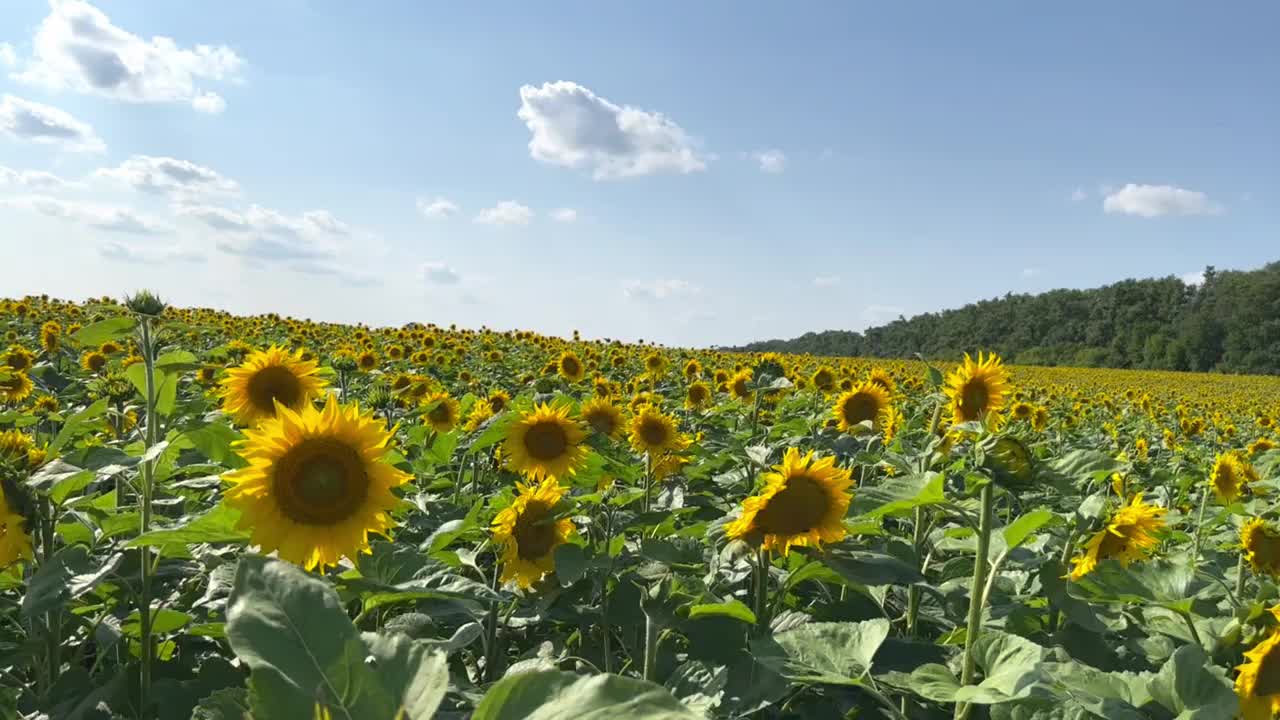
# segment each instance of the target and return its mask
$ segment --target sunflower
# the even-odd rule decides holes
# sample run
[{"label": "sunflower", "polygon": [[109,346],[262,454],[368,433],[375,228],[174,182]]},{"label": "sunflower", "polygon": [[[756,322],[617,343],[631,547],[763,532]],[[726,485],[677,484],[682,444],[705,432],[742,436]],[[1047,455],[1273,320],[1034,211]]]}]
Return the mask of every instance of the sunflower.
[{"label": "sunflower", "polygon": [[276,415],[265,419],[256,429],[247,430],[236,448],[249,465],[223,475],[233,485],[224,492],[224,503],[242,512],[238,527],[251,530],[251,541],[265,552],[276,551],[279,557],[310,569],[336,564],[341,557],[354,558],[359,552],[369,552],[369,533],[385,534],[395,524],[389,513],[400,502],[391,489],[409,482],[412,478],[383,459],[394,432],[355,405],[343,406],[331,394],[322,410],[306,403],[299,412],[278,403]]},{"label": "sunflower", "polygon": [[490,405],[495,413],[500,412],[506,408],[510,401],[510,396],[505,390],[494,390],[488,397],[488,401]]},{"label": "sunflower", "polygon": [[326,382],[318,376],[318,368],[314,362],[301,360],[297,352],[291,353],[273,344],[269,349],[252,353],[237,367],[228,370],[222,384],[223,409],[241,424],[248,426],[275,415],[277,404],[296,411],[305,407],[326,388]]},{"label": "sunflower", "polygon": [[0,484],[0,569],[7,568],[14,563],[20,560],[28,560],[32,558],[32,546],[30,538],[27,534],[25,518],[12,506],[3,489],[3,484]]},{"label": "sunflower", "polygon": [[50,320],[44,323],[41,329],[41,347],[48,353],[52,353],[58,350],[60,344],[62,332],[62,327],[55,321]]},{"label": "sunflower", "polygon": [[950,412],[953,424],[982,420],[995,415],[1003,408],[1006,395],[1010,389],[1008,375],[999,357],[993,353],[985,356],[979,352],[977,362],[966,353],[962,364],[948,376],[945,391],[950,401]]},{"label": "sunflower", "polygon": [[700,378],[703,372],[703,368],[700,362],[695,358],[690,358],[685,364],[683,368],[683,373],[686,379],[691,381]]},{"label": "sunflower", "polygon": [[374,352],[365,350],[357,356],[356,361],[357,367],[361,370],[366,372],[375,369],[379,363],[378,357]]},{"label": "sunflower", "polygon": [[514,582],[521,588],[527,589],[554,570],[554,550],[565,543],[574,532],[572,520],[556,517],[555,510],[567,491],[554,479],[549,477],[536,484],[518,484],[516,496],[510,505],[497,514],[492,524],[493,541],[502,548],[502,571],[500,579],[503,583]]},{"label": "sunflower", "polygon": [[122,350],[121,346],[113,341],[105,341],[98,348],[99,352],[108,356],[121,352]]},{"label": "sunflower", "polygon": [[566,380],[572,383],[581,380],[585,374],[585,368],[579,357],[573,351],[565,350],[555,362],[556,371]]},{"label": "sunflower", "polygon": [[1011,413],[1014,418],[1024,420],[1031,419],[1034,414],[1035,410],[1034,406],[1027,402],[1023,401],[1015,402],[1011,409]]},{"label": "sunflower", "polygon": [[55,396],[46,394],[40,396],[34,401],[33,408],[37,414],[46,416],[57,412],[60,408],[60,404],[58,400]]},{"label": "sunflower", "polygon": [[15,467],[20,470],[28,467],[32,454],[37,451],[31,437],[19,430],[10,430],[0,431],[0,465],[6,465]]},{"label": "sunflower", "polygon": [[464,430],[472,433],[496,414],[487,400],[480,400],[473,403],[464,426]]},{"label": "sunflower", "polygon": [[1255,572],[1280,577],[1280,533],[1271,527],[1262,518],[1250,518],[1241,528],[1241,544],[1243,555]]},{"label": "sunflower", "polygon": [[1049,414],[1047,409],[1042,406],[1037,406],[1034,411],[1031,418],[1031,423],[1032,429],[1038,432],[1043,432],[1047,427],[1049,420]]},{"label": "sunflower", "polygon": [[532,411],[522,414],[508,429],[503,448],[510,468],[535,480],[552,479],[574,474],[586,459],[588,448],[581,444],[587,434],[577,421],[569,417],[569,407],[565,405],[557,407],[540,404]]},{"label": "sunflower", "polygon": [[34,385],[26,373],[20,372],[7,372],[0,382],[0,403],[17,403],[21,402],[31,395]]},{"label": "sunflower", "polygon": [[1216,456],[1214,465],[1210,473],[1209,482],[1218,501],[1224,505],[1233,502],[1242,492],[1247,481],[1246,471],[1238,457],[1232,453],[1223,453]]},{"label": "sunflower", "polygon": [[655,351],[647,355],[644,359],[645,370],[650,376],[659,377],[665,374],[669,366],[667,358],[659,352]]},{"label": "sunflower", "polygon": [[829,366],[823,365],[816,369],[810,379],[816,389],[825,395],[834,392],[836,386],[837,378],[833,369]]},{"label": "sunflower", "polygon": [[444,433],[451,431],[458,422],[460,417],[460,407],[459,402],[451,397],[446,393],[435,393],[425,400],[424,405],[427,409],[424,416],[425,421],[437,432]]},{"label": "sunflower", "polygon": [[1081,554],[1072,560],[1073,566],[1070,576],[1073,581],[1093,571],[1099,562],[1105,559],[1114,559],[1124,566],[1144,558],[1159,543],[1154,534],[1165,526],[1164,517],[1166,509],[1158,506],[1145,504],[1140,493],[1134,495],[1128,505],[1123,506],[1115,512],[1105,527],[1097,532],[1087,541]]},{"label": "sunflower", "polygon": [[637,452],[649,454],[655,457],[679,447],[681,443],[675,419],[652,406],[647,406],[633,417],[629,426],[629,439],[632,446]]},{"label": "sunflower", "polygon": [[837,420],[837,426],[840,431],[857,433],[864,430],[863,422],[871,422],[878,430],[883,424],[884,414],[890,406],[890,395],[880,385],[866,381],[856,385],[837,399],[831,411]]},{"label": "sunflower", "polygon": [[35,356],[31,351],[20,345],[11,345],[0,358],[4,365],[13,371],[22,372],[30,369],[33,364]]},{"label": "sunflower", "polygon": [[785,556],[792,546],[817,546],[824,542],[838,542],[846,536],[843,520],[851,500],[851,478],[849,470],[837,467],[832,456],[816,459],[812,451],[802,456],[796,448],[788,448],[781,465],[775,466],[775,471],[764,475],[765,485],[758,494],[743,500],[741,517],[726,525],[726,535],[732,539],[747,539],[760,544],[765,550],[780,550]]},{"label": "sunflower", "polygon": [[[1277,690],[1277,676],[1280,671],[1280,627],[1274,627],[1268,636],[1244,654],[1245,662],[1235,668],[1239,671],[1234,687],[1240,703],[1240,717],[1244,720],[1270,720],[1280,713],[1280,692],[1259,693],[1258,690]],[[1280,618],[1280,608],[1271,608],[1272,614]]]},{"label": "sunflower", "polygon": [[874,384],[881,386],[885,391],[891,395],[896,391],[896,384],[891,374],[887,371],[881,368],[874,368],[869,372],[868,381]]},{"label": "sunflower", "polygon": [[595,398],[583,404],[581,408],[581,416],[594,431],[609,438],[615,438],[619,435],[624,423],[621,411],[606,398]]},{"label": "sunflower", "polygon": [[1247,447],[1246,453],[1253,456],[1275,448],[1276,444],[1268,438],[1263,437],[1259,437]]},{"label": "sunflower", "polygon": [[729,392],[735,398],[741,400],[749,400],[752,396],[750,385],[753,375],[750,368],[744,368],[733,375],[727,384]]},{"label": "sunflower", "polygon": [[685,405],[687,409],[694,410],[699,409],[706,405],[710,400],[711,396],[711,389],[706,383],[699,381],[689,385],[686,391]]},{"label": "sunflower", "polygon": [[83,369],[92,373],[98,373],[104,368],[107,362],[106,356],[97,350],[84,352],[80,359],[80,364]]}]

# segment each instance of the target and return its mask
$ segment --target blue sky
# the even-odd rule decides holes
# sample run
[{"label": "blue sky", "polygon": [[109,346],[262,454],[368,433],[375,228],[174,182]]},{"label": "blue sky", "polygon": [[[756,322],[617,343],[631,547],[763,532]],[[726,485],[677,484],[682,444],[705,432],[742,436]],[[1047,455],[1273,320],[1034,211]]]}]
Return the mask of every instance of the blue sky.
[{"label": "blue sky", "polygon": [[867,325],[993,296],[1221,268],[1250,268],[1280,258],[1280,116],[1279,6],[1273,3],[855,3],[348,3],[296,0],[262,3],[12,1],[0,6],[0,248],[42,271],[3,273],[0,296],[42,292],[74,298],[152,286],[176,303],[376,324],[424,321],[708,345]]}]

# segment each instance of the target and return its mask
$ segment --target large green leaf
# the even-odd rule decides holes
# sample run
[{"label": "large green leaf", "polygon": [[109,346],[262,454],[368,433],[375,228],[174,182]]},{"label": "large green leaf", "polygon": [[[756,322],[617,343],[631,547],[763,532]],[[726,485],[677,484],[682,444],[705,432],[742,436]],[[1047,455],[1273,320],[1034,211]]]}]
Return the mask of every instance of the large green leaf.
[{"label": "large green leaf", "polygon": [[88,592],[118,568],[123,559],[123,554],[117,553],[102,557],[92,557],[84,545],[73,545],[57,551],[51,559],[41,563],[31,580],[22,599],[22,612],[25,617],[36,617]]},{"label": "large green leaf", "polygon": [[980,684],[963,686],[946,666],[935,664],[923,665],[911,673],[908,688],[923,698],[943,703],[965,703],[991,705],[1025,698],[1046,685],[1048,678],[1042,669],[1046,652],[1043,648],[1023,638],[987,628],[974,645],[976,664],[984,675]]},{"label": "large green leaf", "polygon": [[690,620],[706,617],[728,617],[749,624],[754,624],[758,621],[755,613],[743,603],[735,599],[731,599],[725,602],[719,603],[698,604],[690,607],[688,616]]},{"label": "large green leaf", "polygon": [[769,638],[760,638],[752,643],[753,653],[760,662],[792,680],[833,684],[858,684],[871,667],[875,654],[888,635],[891,624],[886,618],[856,622],[807,623]]},{"label": "large green leaf", "polygon": [[191,720],[246,720],[249,716],[249,709],[247,695],[243,688],[226,688],[217,691],[202,699],[192,713]]},{"label": "large green leaf", "polygon": [[310,718],[318,701],[327,706],[334,717],[346,720],[394,718],[402,711],[404,720],[425,720],[433,716],[448,686],[445,656],[403,635],[360,634],[345,613],[336,592],[323,581],[286,562],[254,556],[240,558],[234,587],[228,601],[226,634],[234,652],[251,669],[251,703],[255,716],[266,718]]},{"label": "large green leaf", "polygon": [[174,544],[209,543],[246,543],[250,536],[248,531],[237,529],[240,513],[236,510],[224,505],[219,504],[207,513],[190,519],[173,527],[149,531],[127,543],[129,548]]},{"label": "large green leaf", "polygon": [[84,346],[97,346],[107,341],[122,337],[132,331],[136,325],[136,321],[133,317],[123,316],[98,321],[84,327],[71,334],[71,339]]},{"label": "large green leaf", "polygon": [[541,670],[512,675],[504,678],[491,687],[477,707],[471,720],[648,720],[695,720],[704,717],[686,706],[665,688],[643,680],[607,674],[585,676],[554,670]]},{"label": "large green leaf", "polygon": [[[172,413],[176,402],[176,392],[180,377],[179,372],[168,372],[159,368],[154,368],[154,374],[156,401],[156,407],[159,414],[168,415]],[[141,397],[145,399],[146,395],[146,369],[144,363],[136,363],[125,369],[125,375],[138,391]]]},{"label": "large green leaf", "polygon": [[822,555],[822,561],[847,581],[857,584],[874,586],[883,585],[907,585],[924,582],[925,578],[916,568],[897,558],[886,554],[861,551],[833,551]]},{"label": "large green leaf", "polygon": [[1150,681],[1148,688],[1151,695],[1159,704],[1172,713],[1179,713],[1178,717],[1192,717],[1192,713],[1202,713],[1193,716],[1199,718],[1232,717],[1238,707],[1238,702],[1231,683],[1224,675],[1222,669],[1213,665],[1212,661],[1200,646],[1187,644],[1178,648]]},{"label": "large green leaf", "polygon": [[102,398],[67,418],[62,427],[48,447],[49,454],[54,454],[71,441],[89,432],[89,425],[105,414],[108,406],[108,398]]},{"label": "large green leaf", "polygon": [[1126,567],[1113,560],[1103,560],[1093,571],[1073,582],[1069,587],[1072,595],[1093,601],[1132,603],[1154,602],[1181,612],[1188,611],[1193,598],[1208,585],[1208,581],[1200,577],[1186,564],[1160,560],[1136,563]]},{"label": "large green leaf", "polygon": [[916,507],[943,503],[947,501],[944,491],[944,475],[931,472],[926,474],[906,476],[901,478],[891,478],[875,486],[860,488],[853,501],[852,513],[874,518],[908,513]]}]

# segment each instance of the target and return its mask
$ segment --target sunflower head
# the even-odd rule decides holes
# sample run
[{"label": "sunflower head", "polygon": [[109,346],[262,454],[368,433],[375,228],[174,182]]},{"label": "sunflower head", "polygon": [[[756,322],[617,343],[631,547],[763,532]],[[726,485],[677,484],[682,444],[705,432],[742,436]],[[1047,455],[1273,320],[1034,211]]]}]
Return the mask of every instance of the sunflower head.
[{"label": "sunflower head", "polygon": [[831,367],[824,365],[815,370],[810,379],[816,389],[824,395],[829,394],[835,391],[837,379],[835,372]]},{"label": "sunflower head", "polygon": [[851,478],[849,470],[835,466],[834,457],[815,458],[813,451],[803,455],[795,448],[789,448],[784,455],[783,462],[764,476],[765,485],[758,493],[744,500],[740,517],[726,525],[726,535],[732,539],[743,539],[769,550],[781,551],[785,556],[792,546],[817,546],[824,542],[837,542],[846,536],[843,520],[851,500]]},{"label": "sunflower head", "polygon": [[574,474],[586,460],[588,449],[583,443],[586,433],[577,420],[570,417],[568,405],[552,406],[540,404],[533,410],[524,413],[510,425],[502,448],[510,469],[538,481],[549,478],[554,479]]},{"label": "sunflower head", "polygon": [[652,406],[645,406],[632,419],[629,426],[629,439],[633,448],[639,453],[647,453],[655,457],[677,448],[681,445],[681,439],[678,432],[675,419]]},{"label": "sunflower head", "polygon": [[1106,526],[1093,535],[1086,543],[1081,554],[1072,560],[1073,568],[1070,574],[1072,580],[1078,579],[1093,571],[1102,560],[1114,559],[1124,566],[1146,557],[1159,543],[1156,535],[1165,525],[1164,517],[1166,510],[1161,507],[1144,503],[1141,493],[1134,495],[1128,505],[1123,506],[1113,514]]},{"label": "sunflower head", "polygon": [[[1236,667],[1238,674],[1234,686],[1239,701],[1240,717],[1244,720],[1270,720],[1280,713],[1280,626],[1271,630],[1268,636],[1244,654],[1245,662]],[[1277,613],[1274,607],[1271,612]]]},{"label": "sunflower head", "polygon": [[683,368],[683,373],[686,379],[691,381],[702,377],[703,369],[701,363],[695,358],[690,358],[685,364]]},{"label": "sunflower head", "polygon": [[712,393],[710,387],[704,382],[699,381],[690,384],[686,390],[685,406],[689,409],[694,410],[702,408],[710,401]]},{"label": "sunflower head", "polygon": [[878,367],[871,370],[868,377],[868,381],[882,387],[885,391],[891,395],[896,391],[896,383],[893,377],[887,370]]},{"label": "sunflower head", "polygon": [[378,366],[379,362],[378,356],[372,351],[367,350],[362,352],[357,356],[356,361],[357,367],[363,371],[370,371],[374,369]]},{"label": "sunflower head", "polygon": [[1245,559],[1256,573],[1280,577],[1280,534],[1263,520],[1255,517],[1245,522],[1241,529],[1241,548]]},{"label": "sunflower head", "polygon": [[1219,502],[1223,504],[1229,504],[1241,495],[1248,480],[1247,471],[1238,456],[1233,453],[1222,453],[1217,456],[1209,477],[1209,482],[1214,493]]},{"label": "sunflower head", "polygon": [[729,393],[736,399],[741,400],[749,400],[752,396],[752,391],[750,386],[753,375],[751,368],[744,368],[733,375],[727,384]]},{"label": "sunflower head", "polygon": [[487,400],[480,400],[473,403],[464,426],[464,430],[468,432],[472,432],[476,430],[489,420],[496,414]]},{"label": "sunflower head", "polygon": [[248,465],[223,475],[231,485],[224,493],[224,502],[242,514],[238,526],[251,532],[250,542],[308,569],[333,565],[342,557],[353,558],[360,552],[369,552],[369,533],[385,535],[395,524],[390,513],[400,501],[391,490],[413,479],[384,460],[393,433],[383,423],[353,405],[343,406],[331,394],[322,410],[308,403],[299,412],[278,403],[277,413],[246,433],[236,448]]},{"label": "sunflower head", "polygon": [[555,369],[564,379],[570,382],[577,382],[585,376],[585,367],[577,354],[569,350],[565,350],[555,362]]},{"label": "sunflower head", "polygon": [[598,397],[583,404],[581,408],[581,415],[592,430],[606,437],[617,438],[623,428],[624,422],[621,411],[606,398]]},{"label": "sunflower head", "polygon": [[655,351],[645,356],[644,361],[645,370],[650,376],[657,377],[665,374],[669,366],[666,356],[659,352]]},{"label": "sunflower head", "polygon": [[17,561],[32,559],[32,546],[30,537],[27,533],[25,518],[7,495],[4,488],[5,484],[0,481],[0,570],[7,568]]},{"label": "sunflower head", "polygon": [[494,412],[501,412],[507,407],[510,402],[510,396],[505,390],[496,390],[489,394],[487,399]]},{"label": "sunflower head", "polygon": [[563,500],[566,490],[550,477],[535,484],[519,484],[512,503],[497,514],[492,524],[492,533],[495,544],[501,548],[502,558],[501,582],[512,583],[523,589],[528,589],[554,570],[554,551],[572,536],[574,529],[572,521],[559,515],[557,508]]},{"label": "sunflower head", "polygon": [[450,432],[460,420],[460,404],[446,393],[436,393],[425,399],[423,407],[423,420],[437,432],[444,433]]},{"label": "sunflower head", "polygon": [[836,400],[832,412],[837,421],[837,427],[842,432],[863,432],[866,428],[862,423],[869,422],[878,429],[882,424],[884,414],[890,406],[890,395],[879,385],[868,381],[856,384]]},{"label": "sunflower head", "polygon": [[20,345],[15,345],[10,346],[0,357],[0,361],[12,371],[21,372],[29,370],[32,366],[34,362],[35,356],[30,350]]},{"label": "sunflower head", "polygon": [[999,357],[993,353],[986,355],[979,353],[976,361],[967,354],[959,367],[947,376],[945,391],[949,399],[949,407],[953,424],[985,420],[996,415],[1004,406],[1006,397],[1010,390],[1008,375]]},{"label": "sunflower head", "polygon": [[5,371],[0,376],[0,404],[15,404],[21,402],[31,395],[34,388],[34,384],[25,372]]},{"label": "sunflower head", "polygon": [[220,394],[223,401],[223,409],[241,424],[249,426],[275,415],[278,405],[297,411],[310,404],[327,385],[319,375],[315,362],[302,360],[297,352],[291,353],[277,346],[272,346],[266,350],[252,353],[238,366],[227,371]]}]

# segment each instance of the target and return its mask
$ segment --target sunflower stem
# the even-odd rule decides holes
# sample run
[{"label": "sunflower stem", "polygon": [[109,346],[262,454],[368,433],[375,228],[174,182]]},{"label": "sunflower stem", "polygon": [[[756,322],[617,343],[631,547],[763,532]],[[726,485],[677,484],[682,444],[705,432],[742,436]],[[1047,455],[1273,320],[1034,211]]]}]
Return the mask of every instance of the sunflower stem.
[{"label": "sunflower stem", "polygon": [[[907,633],[910,638],[917,635],[919,610],[921,596],[919,587],[912,585],[908,590]],[[918,558],[923,555],[924,529],[924,508],[917,506],[914,511],[913,546]],[[923,572],[923,562],[922,560],[917,569]]]},{"label": "sunflower stem", "polygon": [[642,506],[644,513],[650,512],[651,503],[652,481],[652,454],[646,451],[644,459],[644,496]]},{"label": "sunflower stem", "polygon": [[[153,572],[150,547],[144,545],[140,550],[141,585],[139,603],[141,653],[139,706],[140,716],[145,719],[150,715],[149,700],[151,685],[153,650],[151,602]],[[154,355],[150,318],[142,315],[139,319],[145,375],[146,409],[144,439],[144,455],[155,445],[157,436],[156,397]],[[141,466],[140,533],[145,535],[150,529],[153,492],[153,459],[142,462]]]},{"label": "sunflower stem", "polygon": [[[993,524],[994,484],[989,482],[980,490],[980,520],[977,550],[970,592],[970,602],[960,682],[963,687],[972,684],[976,666],[975,647],[981,629],[987,570],[987,557],[989,550]],[[972,704],[957,704],[954,716],[956,720],[965,720],[971,711]]]},{"label": "sunflower stem", "polygon": [[1235,586],[1235,598],[1243,598],[1245,582],[1247,575],[1247,570],[1245,560],[1245,556],[1242,548],[1238,558],[1237,567],[1237,574]]},{"label": "sunflower stem", "polygon": [[[50,690],[60,674],[61,664],[61,619],[56,611],[51,611],[46,615],[47,639],[48,683],[45,690]],[[56,520],[55,515],[56,509],[52,502],[44,499],[43,525],[41,534],[42,544],[42,562],[51,562],[54,553]]]},{"label": "sunflower stem", "polygon": [[768,594],[769,562],[767,552],[762,545],[757,551],[756,576],[755,589],[756,593],[754,610],[757,620],[757,627],[765,627],[768,623]]},{"label": "sunflower stem", "polygon": [[1202,494],[1197,516],[1193,546],[1191,557],[1191,567],[1193,570],[1197,567],[1199,562],[1203,523],[1209,494],[1209,490],[1204,490]]},{"label": "sunflower stem", "polygon": [[658,637],[659,627],[651,614],[645,613],[644,655],[643,664],[643,679],[650,682],[656,682]]},{"label": "sunflower stem", "polygon": [[[497,649],[498,601],[494,600],[491,605],[486,621],[484,649],[485,653],[485,661],[484,674],[485,680],[491,682],[496,680]],[[495,592],[500,588],[500,565],[501,561],[500,557],[496,557],[497,561],[494,567],[490,587]]]}]

